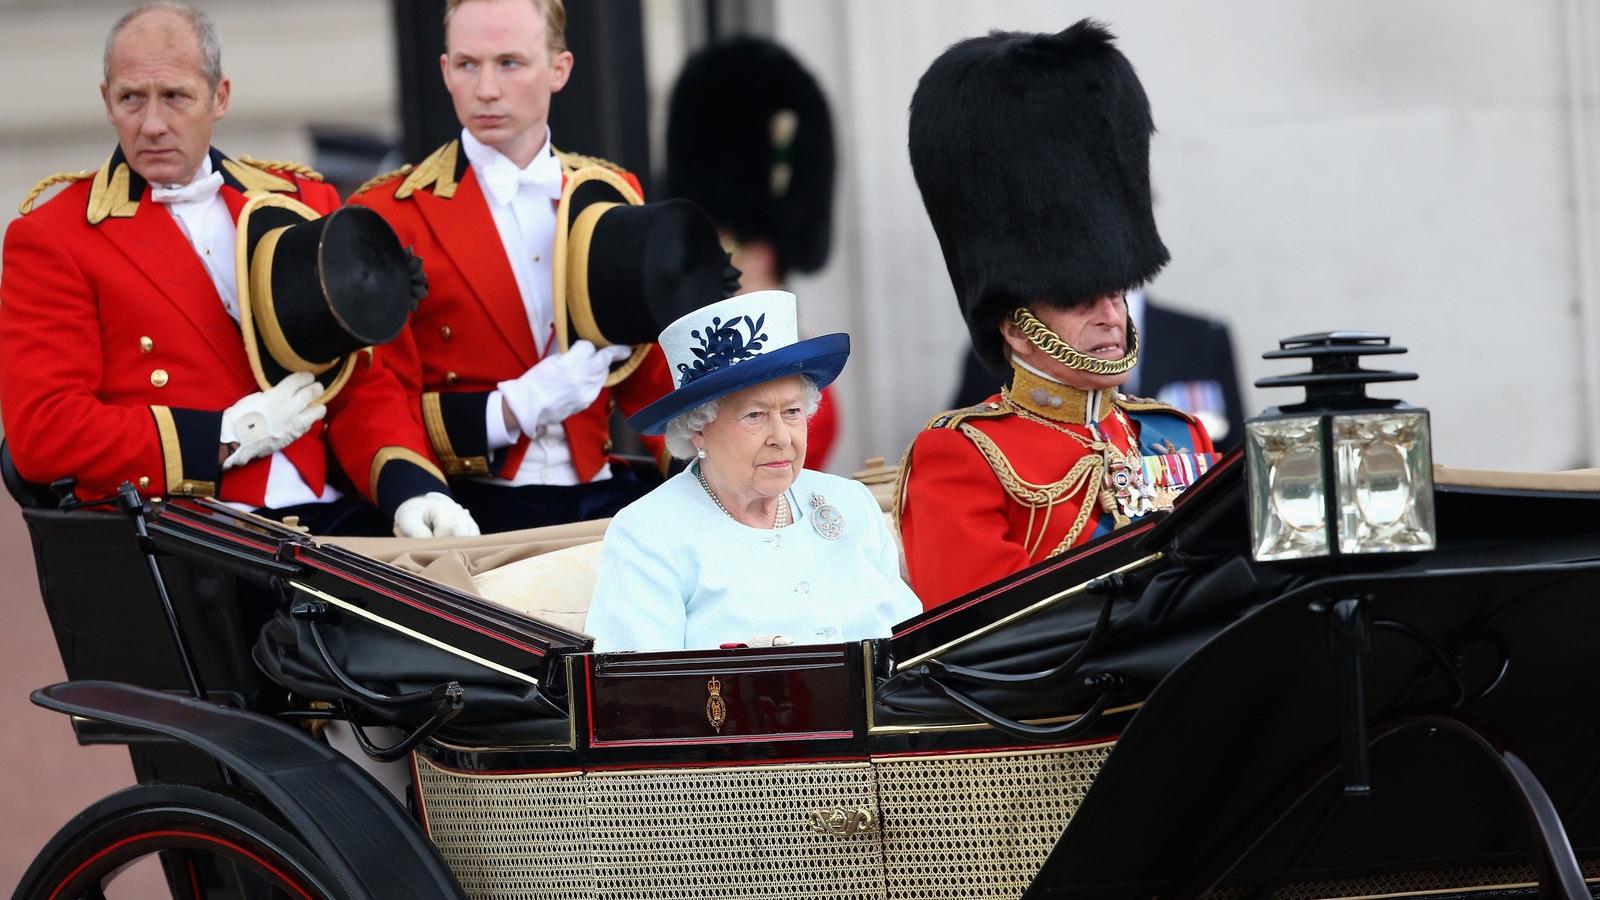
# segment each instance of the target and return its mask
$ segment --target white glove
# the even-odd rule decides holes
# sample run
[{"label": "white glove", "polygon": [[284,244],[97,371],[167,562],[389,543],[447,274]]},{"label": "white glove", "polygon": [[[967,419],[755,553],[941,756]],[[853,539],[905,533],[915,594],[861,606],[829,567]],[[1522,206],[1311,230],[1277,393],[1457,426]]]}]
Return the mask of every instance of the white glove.
[{"label": "white glove", "polygon": [[598,350],[589,341],[581,340],[572,344],[566,352],[545,358],[517,378],[499,383],[498,388],[524,434],[541,426],[554,425],[591,405],[601,390],[612,365],[627,358],[633,349],[627,345],[614,345]]},{"label": "white glove", "polygon": [[303,435],[326,414],[326,406],[315,401],[323,394],[323,388],[308,371],[291,374],[270,389],[245,396],[223,412],[219,439],[222,444],[238,443],[238,448],[223,461],[223,470],[229,469],[282,450]]},{"label": "white glove", "polygon": [[397,537],[414,538],[439,537],[471,537],[480,535],[479,528],[469,512],[450,497],[437,491],[406,499],[396,508],[393,531]]}]

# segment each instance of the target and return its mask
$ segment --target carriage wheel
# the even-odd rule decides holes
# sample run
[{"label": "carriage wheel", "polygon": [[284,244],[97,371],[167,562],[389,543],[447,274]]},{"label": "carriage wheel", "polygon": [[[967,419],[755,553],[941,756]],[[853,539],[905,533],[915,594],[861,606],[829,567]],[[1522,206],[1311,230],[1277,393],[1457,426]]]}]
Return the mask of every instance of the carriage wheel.
[{"label": "carriage wheel", "polygon": [[158,854],[175,896],[188,900],[246,900],[343,900],[346,896],[317,858],[301,841],[245,796],[192,785],[149,784],[135,786],[102,799],[79,814],[56,834],[25,873],[12,900],[120,900],[116,881],[136,862]]}]

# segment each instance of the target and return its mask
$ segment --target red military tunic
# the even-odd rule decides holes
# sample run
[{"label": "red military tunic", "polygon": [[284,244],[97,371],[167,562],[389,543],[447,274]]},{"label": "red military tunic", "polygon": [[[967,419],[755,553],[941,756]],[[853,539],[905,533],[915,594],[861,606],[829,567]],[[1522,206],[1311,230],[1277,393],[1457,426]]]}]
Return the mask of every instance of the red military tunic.
[{"label": "red military tunic", "polygon": [[[450,475],[490,473],[485,422],[487,401],[499,382],[516,378],[541,359],[514,276],[483,192],[458,139],[438,149],[415,168],[409,167],[365,184],[349,201],[378,211],[424,262],[430,290],[402,335],[377,353],[420,402],[420,414],[432,446]],[[672,381],[659,347],[653,348],[635,372],[613,388],[603,389],[590,407],[566,419],[563,424],[573,466],[581,482],[590,482],[606,463],[610,448],[608,415],[614,403],[628,416],[672,390]],[[526,430],[500,461],[500,474],[515,474],[531,441]],[[586,165],[612,165],[601,160],[556,151],[566,173]],[[645,438],[646,446],[664,463],[663,444],[660,438]],[[638,190],[637,178],[624,171],[623,176]]]},{"label": "red military tunic", "polygon": [[1170,508],[1172,498],[1208,467],[1215,453],[1203,426],[1186,414],[1157,402],[1126,397],[1111,389],[1088,393],[1016,369],[1012,387],[976,407],[944,413],[917,435],[901,468],[896,511],[912,587],[928,610],[1107,532],[1150,509]]},{"label": "red military tunic", "polygon": [[[75,476],[80,496],[104,496],[124,480],[151,494],[211,496],[259,507],[264,501],[271,456],[221,472],[219,456],[220,412],[260,388],[250,368],[239,326],[225,309],[209,273],[169,210],[152,201],[145,181],[131,170],[119,148],[92,178],[87,175],[35,210],[30,199],[6,231],[0,290],[0,413],[19,475],[40,483]],[[375,500],[380,473],[397,500],[425,490],[446,489],[436,466],[428,461],[425,435],[400,404],[385,406],[369,359],[358,362],[354,375],[330,405],[328,417],[282,451],[309,488],[320,495],[328,480],[327,458],[330,447],[358,490]],[[212,167],[225,178],[218,192],[236,219],[248,198],[262,192],[289,194],[322,214],[338,207],[337,193],[310,171],[280,164],[235,161],[212,149]]]}]

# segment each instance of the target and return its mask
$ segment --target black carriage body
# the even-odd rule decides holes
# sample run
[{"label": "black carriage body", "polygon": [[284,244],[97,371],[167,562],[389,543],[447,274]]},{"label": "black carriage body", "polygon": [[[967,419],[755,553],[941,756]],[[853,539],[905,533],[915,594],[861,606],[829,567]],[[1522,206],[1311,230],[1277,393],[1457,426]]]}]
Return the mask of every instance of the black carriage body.
[{"label": "black carriage body", "polygon": [[[305,621],[287,614],[296,604],[323,603],[319,628],[333,661],[379,694],[413,692],[446,675],[466,683],[465,711],[410,754],[420,823],[468,897],[714,896],[875,897],[1460,896],[1529,892],[1545,872],[1525,816],[1528,799],[1505,786],[1505,761],[1456,733],[1488,734],[1538,778],[1586,877],[1600,877],[1600,658],[1588,650],[1600,627],[1600,495],[1438,487],[1439,550],[1381,560],[1375,567],[1265,566],[1248,560],[1241,461],[1231,456],[1188,493],[1173,514],[1131,527],[902,624],[892,638],[858,644],[595,655],[586,636],[530,621],[470,597],[210,502],[172,501],[156,512],[150,534],[160,551],[235,579],[266,629],[254,657],[277,680],[259,679],[245,703],[268,712],[310,713],[334,700],[366,724],[418,725],[416,713],[378,708],[340,690],[306,653]],[[1371,797],[1344,797],[1336,774],[1341,732],[1336,659],[1329,647],[1327,606],[1349,595],[1365,598],[1374,622],[1364,696],[1374,742]]]}]

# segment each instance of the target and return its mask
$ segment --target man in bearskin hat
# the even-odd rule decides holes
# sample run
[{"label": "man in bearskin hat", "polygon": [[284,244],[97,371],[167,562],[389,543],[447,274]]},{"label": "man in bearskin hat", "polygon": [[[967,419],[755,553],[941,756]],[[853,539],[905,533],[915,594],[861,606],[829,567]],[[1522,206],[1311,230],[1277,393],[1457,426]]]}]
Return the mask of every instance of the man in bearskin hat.
[{"label": "man in bearskin hat", "polygon": [[[424,259],[431,292],[405,333],[379,354],[419,396],[419,414],[460,498],[488,532],[609,516],[645,491],[626,470],[610,466],[609,414],[614,405],[629,415],[671,390],[672,382],[658,348],[567,339],[557,276],[567,261],[556,237],[575,222],[565,217],[576,173],[602,168],[614,186],[604,203],[638,203],[639,181],[610,162],[556,150],[547,122],[552,97],[565,86],[575,61],[565,42],[566,13],[562,0],[447,0],[441,72],[463,132],[418,164],[371,180],[350,201],[377,210]],[[666,458],[659,438],[644,442],[664,465]]]},{"label": "man in bearskin hat", "polygon": [[[826,264],[830,250],[835,171],[835,150],[829,105],[816,79],[787,49],[762,38],[738,37],[701,49],[686,62],[671,93],[667,127],[666,194],[694,201],[709,213],[733,251],[733,263],[741,272],[741,291],[785,289],[789,275],[817,272]],[[810,423],[807,468],[822,469],[838,433],[838,409],[830,386]]]},{"label": "man in bearskin hat", "polygon": [[957,43],[936,59],[919,82],[911,103],[909,151],[913,169],[979,358],[995,372],[1011,371],[1011,386],[976,406],[940,414],[915,439],[902,466],[896,510],[913,588],[929,609],[1159,509],[1170,507],[1175,496],[1209,466],[1214,448],[1202,425],[1172,407],[1123,395],[1118,389],[1139,357],[1139,337],[1130,322],[1124,294],[1153,277],[1169,259],[1152,217],[1147,148],[1153,126],[1148,101],[1132,67],[1103,26],[1086,19],[1057,34],[995,33]]},{"label": "man in bearskin hat", "polygon": [[[428,457],[425,435],[359,347],[340,345],[321,327],[309,344],[294,341],[305,331],[258,319],[289,368],[280,367],[251,336],[252,312],[267,312],[275,292],[278,313],[305,312],[305,323],[342,300],[402,322],[414,302],[407,256],[381,221],[345,218],[338,227],[318,218],[339,208],[337,194],[304,166],[229,157],[209,145],[214,124],[226,114],[231,82],[222,74],[220,39],[206,15],[176,2],[150,2],[129,11],[112,28],[106,46],[102,97],[119,145],[98,171],[57,175],[39,182],[6,232],[0,297],[0,408],[16,470],[24,479],[45,483],[71,476],[81,497],[112,495],[124,480],[148,496],[207,496],[273,514],[292,513],[317,533],[386,533],[390,526],[411,537],[477,533],[469,514],[452,500],[443,475]],[[294,212],[267,239],[277,242],[292,220],[310,228],[278,247],[278,266],[255,268],[239,250],[251,207]],[[338,259],[339,271],[315,271],[317,241],[331,233],[346,244],[386,251],[368,259]],[[329,298],[316,282],[334,274],[389,287],[381,298],[350,292]],[[35,208],[42,191],[65,181],[69,187]],[[266,307],[254,308],[253,284],[268,294]],[[350,495],[351,488],[383,509],[383,515]],[[330,450],[347,480],[329,466]]]}]

